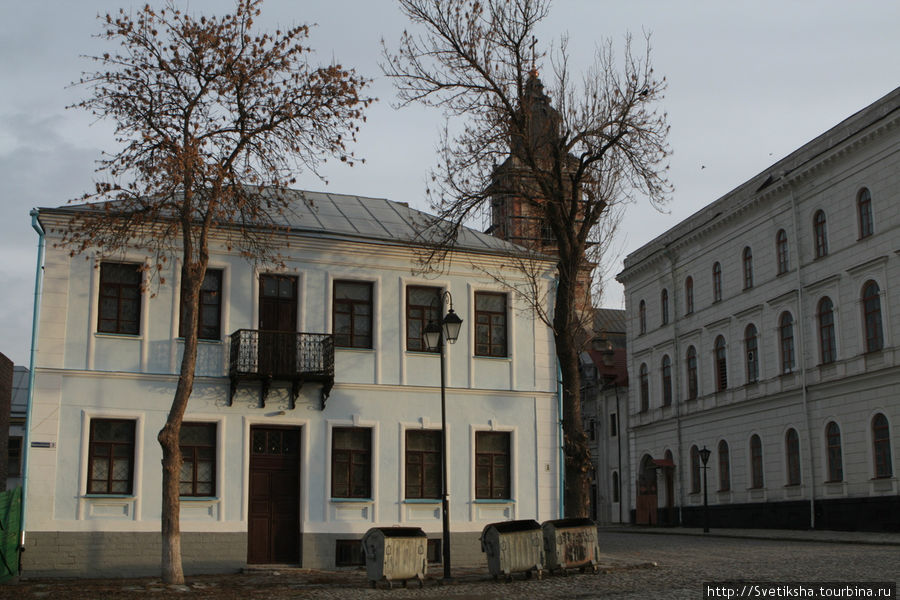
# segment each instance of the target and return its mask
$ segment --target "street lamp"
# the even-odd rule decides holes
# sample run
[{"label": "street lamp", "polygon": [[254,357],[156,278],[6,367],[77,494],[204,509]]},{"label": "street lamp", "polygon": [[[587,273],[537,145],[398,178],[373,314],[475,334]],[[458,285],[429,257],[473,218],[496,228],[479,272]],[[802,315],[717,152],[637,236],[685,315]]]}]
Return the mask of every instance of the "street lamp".
[{"label": "street lamp", "polygon": [[704,504],[704,533],[709,533],[709,511],[707,489],[707,472],[708,468],[707,464],[711,454],[711,452],[705,445],[699,452],[703,467],[703,480],[704,494],[703,498]]},{"label": "street lamp", "polygon": [[443,545],[442,558],[444,569],[444,580],[451,580],[449,509],[449,499],[447,479],[448,469],[448,449],[446,429],[445,368],[445,342],[452,344],[456,342],[462,325],[462,320],[454,311],[452,307],[452,297],[449,291],[443,291],[437,299],[442,309],[445,297],[449,302],[448,313],[444,316],[439,326],[434,320],[430,320],[423,331],[424,342],[428,350],[439,350],[440,356],[441,408],[442,464],[442,529]]}]

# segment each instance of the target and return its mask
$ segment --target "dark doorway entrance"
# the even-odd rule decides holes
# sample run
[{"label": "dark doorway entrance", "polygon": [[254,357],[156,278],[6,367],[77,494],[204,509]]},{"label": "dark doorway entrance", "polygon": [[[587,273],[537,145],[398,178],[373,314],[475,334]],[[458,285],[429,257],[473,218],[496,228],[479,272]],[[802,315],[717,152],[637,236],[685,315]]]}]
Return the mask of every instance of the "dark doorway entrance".
[{"label": "dark doorway entrance", "polygon": [[261,375],[274,376],[289,376],[296,373],[297,339],[297,310],[298,304],[297,277],[283,275],[261,274],[259,292],[259,324],[258,371]]},{"label": "dark doorway entrance", "polygon": [[636,523],[646,525],[655,525],[657,522],[657,474],[656,467],[652,458],[650,455],[644,455],[641,461],[640,470],[638,474],[636,508]]},{"label": "dark doorway entrance", "polygon": [[250,438],[248,535],[248,564],[300,564],[299,498],[300,454],[299,450],[300,430],[296,428],[251,427]]}]

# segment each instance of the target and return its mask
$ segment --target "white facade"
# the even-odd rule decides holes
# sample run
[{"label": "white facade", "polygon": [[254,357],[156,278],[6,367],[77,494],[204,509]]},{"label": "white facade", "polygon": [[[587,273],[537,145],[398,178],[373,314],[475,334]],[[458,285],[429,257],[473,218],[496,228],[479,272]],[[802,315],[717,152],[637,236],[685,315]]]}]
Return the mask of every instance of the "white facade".
[{"label": "white facade", "polygon": [[[900,529],[897,471],[900,466],[900,192],[900,88],[857,113],[628,256],[618,278],[625,286],[628,324],[630,451],[633,468],[632,489],[645,488],[632,505],[638,523],[671,521],[699,525],[702,513],[702,472],[691,448],[711,450],[708,487],[714,526],[742,526]],[[691,390],[690,353],[696,352],[696,395]],[[671,367],[667,383],[663,368],[667,359]]]},{"label": "white facade", "polygon": [[[183,498],[180,514],[188,572],[238,569],[248,561],[248,520],[252,469],[251,432],[262,427],[299,431],[299,495],[294,508],[299,530],[299,563],[307,568],[335,566],[338,540],[359,540],[371,526],[421,526],[431,538],[441,537],[440,502],[435,499],[410,499],[405,492],[406,431],[441,429],[439,355],[407,350],[407,290],[412,285],[433,286],[452,293],[453,307],[464,322],[457,344],[448,345],[446,360],[450,500],[455,562],[480,552],[476,538],[486,523],[502,520],[554,518],[558,513],[555,355],[550,333],[519,300],[483,273],[504,271],[493,239],[470,231],[468,247],[456,252],[437,278],[414,275],[415,249],[403,236],[390,233],[389,213],[410,219],[422,215],[390,201],[320,194],[316,199],[319,226],[293,229],[285,238],[286,269],[276,272],[296,278],[296,331],[333,334],[336,281],[371,283],[371,348],[335,348],[333,389],[323,407],[321,383],[305,383],[292,409],[289,384],[274,382],[262,408],[260,384],[240,382],[229,403],[229,334],[240,329],[257,329],[260,322],[260,276],[277,271],[254,267],[220,246],[210,259],[210,268],[221,269],[220,338],[200,343],[197,378],[184,421],[215,424],[214,494]],[[73,257],[52,244],[66,214],[62,209],[40,210],[40,222],[47,234],[28,462],[25,570],[30,573],[152,573],[158,571],[161,503],[161,450],[155,438],[165,421],[174,392],[183,344],[178,333],[179,270],[163,274],[167,283],[152,282],[140,299],[140,322],[137,334],[99,333],[101,262],[140,263],[146,260],[140,250],[101,260]],[[134,421],[133,466],[130,492],[89,493],[91,422],[104,419]],[[345,427],[369,430],[370,487],[365,497],[333,497],[333,431]],[[504,432],[510,447],[508,492],[501,498],[479,498],[475,484],[475,439],[483,431]],[[505,325],[507,357],[478,357],[475,346],[475,294],[494,291],[506,298]],[[348,215],[355,210],[368,227],[387,226],[380,234],[356,233],[348,220],[329,224],[322,215],[332,209]],[[69,556],[71,548],[90,547],[85,560]]]}]

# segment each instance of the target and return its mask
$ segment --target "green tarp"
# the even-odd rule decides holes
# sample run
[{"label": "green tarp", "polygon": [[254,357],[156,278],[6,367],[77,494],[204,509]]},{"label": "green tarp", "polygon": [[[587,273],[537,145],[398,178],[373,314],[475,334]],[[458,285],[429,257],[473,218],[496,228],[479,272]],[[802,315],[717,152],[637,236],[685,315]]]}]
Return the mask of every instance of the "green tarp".
[{"label": "green tarp", "polygon": [[20,531],[22,502],[21,495],[21,486],[0,494],[0,583],[4,582],[18,574],[18,544]]}]

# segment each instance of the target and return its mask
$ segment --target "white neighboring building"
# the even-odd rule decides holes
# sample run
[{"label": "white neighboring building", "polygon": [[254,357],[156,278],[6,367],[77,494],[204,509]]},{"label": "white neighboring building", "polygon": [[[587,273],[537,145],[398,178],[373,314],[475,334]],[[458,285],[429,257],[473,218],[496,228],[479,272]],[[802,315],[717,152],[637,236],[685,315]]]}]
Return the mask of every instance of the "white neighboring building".
[{"label": "white neighboring building", "polygon": [[[449,476],[454,565],[481,559],[478,537],[487,522],[526,518],[540,520],[558,517],[558,454],[555,352],[550,332],[524,305],[484,273],[504,271],[501,254],[511,248],[507,242],[464,228],[445,272],[431,279],[411,273],[416,259],[414,225],[432,217],[387,200],[299,191],[285,242],[287,270],[256,269],[221,245],[214,249],[205,286],[197,381],[185,416],[181,519],[185,568],[188,573],[237,570],[249,563],[287,563],[322,569],[356,561],[361,535],[372,526],[420,526],[435,540],[440,539],[440,400],[439,355],[422,350],[421,332],[441,291],[450,291],[455,311],[464,321],[459,341],[447,351]],[[46,247],[28,461],[25,572],[29,575],[133,575],[159,572],[162,454],[156,439],[171,403],[183,344],[179,337],[179,270],[165,274],[168,283],[140,292],[142,252],[87,261],[53,245],[73,208],[39,209]],[[552,263],[548,263],[547,286],[552,285]],[[275,379],[257,378],[269,370]]]},{"label": "white neighboring building", "polygon": [[636,494],[633,508],[636,523],[676,522],[696,526],[703,522],[700,449],[712,450],[708,471],[712,526],[900,530],[900,262],[900,87],[834,127],[628,256],[618,278],[625,286],[630,382],[630,448]]}]

